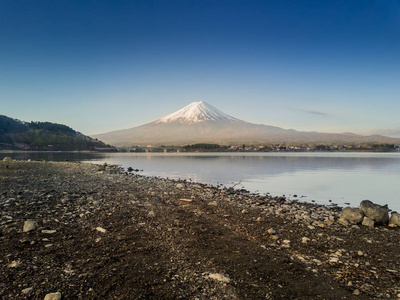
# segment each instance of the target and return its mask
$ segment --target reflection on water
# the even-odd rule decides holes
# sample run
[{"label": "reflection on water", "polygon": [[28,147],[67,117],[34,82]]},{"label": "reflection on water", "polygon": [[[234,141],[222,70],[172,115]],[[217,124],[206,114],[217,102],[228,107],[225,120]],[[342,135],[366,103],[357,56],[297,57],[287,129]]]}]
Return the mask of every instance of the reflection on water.
[{"label": "reflection on water", "polygon": [[343,205],[348,202],[355,206],[366,198],[381,204],[388,204],[390,208],[400,211],[399,183],[400,179],[400,154],[396,153],[248,153],[179,153],[164,154],[132,153],[61,153],[20,153],[11,155],[0,154],[0,158],[10,156],[17,159],[52,160],[88,161],[96,163],[109,163],[144,170],[143,175],[185,179],[214,184],[221,183],[228,187],[241,182],[237,187],[242,187],[253,192],[267,193],[290,196],[293,200],[305,195],[301,200],[329,204],[329,200],[339,205]]}]

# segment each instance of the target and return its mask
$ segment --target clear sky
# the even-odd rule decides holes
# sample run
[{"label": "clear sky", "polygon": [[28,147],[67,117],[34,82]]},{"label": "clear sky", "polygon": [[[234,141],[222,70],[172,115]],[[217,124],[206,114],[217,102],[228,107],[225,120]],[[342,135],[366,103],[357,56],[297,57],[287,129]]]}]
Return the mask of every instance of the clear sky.
[{"label": "clear sky", "polygon": [[400,0],[252,0],[209,0],[154,1],[150,0],[114,1],[0,0],[0,114],[26,121],[46,121],[62,123],[88,135],[119,129],[134,127],[157,119],[173,112],[194,101],[204,101],[237,118],[250,122],[308,131],[376,133],[400,137]]}]

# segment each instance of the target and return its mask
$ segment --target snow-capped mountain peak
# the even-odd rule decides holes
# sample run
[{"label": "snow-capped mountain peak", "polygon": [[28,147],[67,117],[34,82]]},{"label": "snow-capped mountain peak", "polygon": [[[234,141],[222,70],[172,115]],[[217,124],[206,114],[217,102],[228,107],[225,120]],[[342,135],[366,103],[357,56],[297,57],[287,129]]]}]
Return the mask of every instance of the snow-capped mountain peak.
[{"label": "snow-capped mountain peak", "polygon": [[167,123],[174,122],[185,123],[189,124],[202,122],[207,121],[239,121],[239,120],[226,114],[205,102],[201,101],[197,101],[199,102],[194,102],[183,108],[156,121],[156,123]]}]

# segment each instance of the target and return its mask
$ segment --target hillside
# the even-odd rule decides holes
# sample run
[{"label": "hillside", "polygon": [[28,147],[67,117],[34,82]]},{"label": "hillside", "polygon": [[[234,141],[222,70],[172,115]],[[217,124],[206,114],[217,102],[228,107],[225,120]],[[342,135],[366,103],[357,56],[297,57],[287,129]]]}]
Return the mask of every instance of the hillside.
[{"label": "hillside", "polygon": [[65,125],[47,122],[24,122],[1,115],[0,116],[0,150],[93,150],[96,148],[109,148],[111,147],[96,139],[84,135]]},{"label": "hillside", "polygon": [[245,143],[246,144],[273,144],[288,143],[295,144],[306,143],[310,144],[323,143],[351,144],[372,143],[379,143],[400,144],[400,139],[393,138],[377,135],[365,136],[349,133],[332,133],[310,132],[297,131],[292,129],[285,129],[273,126],[252,123],[237,119],[224,113],[212,106],[204,102],[194,102],[187,106],[173,113],[153,122],[136,127],[97,135],[95,137],[115,146],[151,145],[155,146],[164,145],[183,145],[199,143],[214,143],[224,145]]}]

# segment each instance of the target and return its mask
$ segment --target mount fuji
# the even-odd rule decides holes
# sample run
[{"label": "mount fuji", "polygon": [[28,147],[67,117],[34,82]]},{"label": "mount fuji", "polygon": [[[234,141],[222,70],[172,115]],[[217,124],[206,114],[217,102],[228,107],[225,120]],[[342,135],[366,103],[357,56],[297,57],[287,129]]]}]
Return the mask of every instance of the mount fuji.
[{"label": "mount fuji", "polygon": [[194,102],[183,108],[158,120],[137,127],[95,135],[94,137],[99,139],[105,142],[116,146],[151,145],[155,146],[164,145],[184,145],[196,143],[240,144],[299,143],[363,143],[367,142],[386,143],[399,143],[400,139],[396,139],[377,135],[367,136],[363,136],[350,133],[337,134],[333,133],[305,132],[290,129],[288,130],[277,127],[259,124],[255,124],[240,120],[226,114],[205,102],[200,101]]}]

